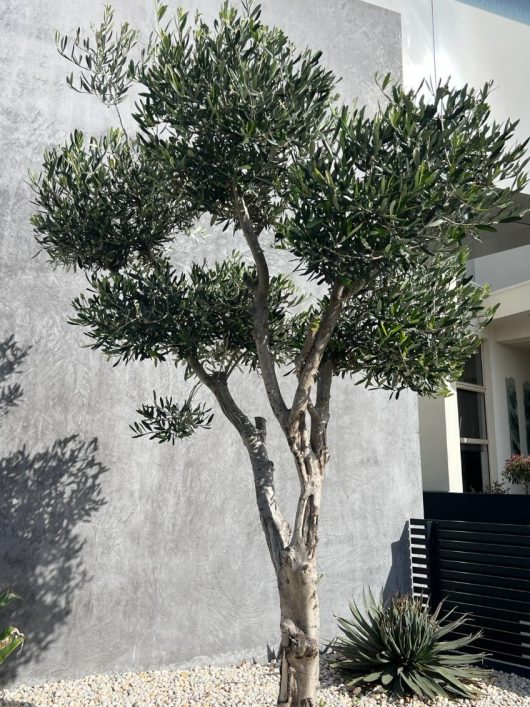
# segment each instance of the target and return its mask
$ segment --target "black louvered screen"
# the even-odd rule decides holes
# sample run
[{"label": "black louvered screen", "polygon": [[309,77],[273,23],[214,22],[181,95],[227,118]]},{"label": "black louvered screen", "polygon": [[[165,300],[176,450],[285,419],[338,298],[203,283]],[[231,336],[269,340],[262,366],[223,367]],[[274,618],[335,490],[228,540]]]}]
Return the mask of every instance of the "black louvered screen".
[{"label": "black louvered screen", "polygon": [[530,675],[530,525],[420,519],[410,521],[410,537],[413,589],[415,596],[430,596],[433,605],[443,598],[446,610],[456,606],[458,613],[469,613],[471,620],[467,628],[483,631],[483,637],[477,641],[477,647],[489,654],[488,665],[499,669]]}]

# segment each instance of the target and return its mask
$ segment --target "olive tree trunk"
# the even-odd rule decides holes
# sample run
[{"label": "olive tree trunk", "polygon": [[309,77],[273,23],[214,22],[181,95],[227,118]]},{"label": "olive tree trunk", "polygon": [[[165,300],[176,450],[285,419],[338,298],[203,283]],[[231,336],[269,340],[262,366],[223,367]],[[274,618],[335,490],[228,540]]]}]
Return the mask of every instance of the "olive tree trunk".
[{"label": "olive tree trunk", "polygon": [[319,630],[320,624],[316,564],[315,559],[308,560],[305,556],[305,552],[294,549],[290,552],[286,552],[284,564],[278,574],[278,583],[281,612],[280,686],[278,700],[278,705],[288,705],[292,707],[316,707],[316,694],[319,684]]},{"label": "olive tree trunk", "polygon": [[[269,488],[269,499],[274,497],[273,465],[269,461],[269,475],[265,484],[263,473],[254,474],[258,507],[276,574],[280,603],[280,684],[277,704],[290,707],[317,707],[316,695],[319,685],[319,637],[320,623],[316,558],[318,539],[317,533],[323,475],[327,459],[324,453],[320,459],[309,453],[303,442],[304,437],[299,426],[294,434],[288,438],[300,481],[300,492],[293,529],[288,528],[287,540],[278,538],[273,528],[272,537],[278,540],[271,543],[271,529],[269,523],[269,503],[263,508],[262,496],[265,486]],[[256,428],[259,432],[260,442],[265,451],[265,421],[261,418],[256,418]]]},{"label": "olive tree trunk", "polygon": [[[292,404],[287,407],[278,382],[270,343],[268,301],[270,278],[268,266],[257,232],[252,224],[244,198],[234,186],[234,203],[236,215],[255,262],[257,279],[249,284],[253,292],[253,332],[263,383],[271,409],[287,441],[299,479],[300,490],[296,513],[292,528],[280,511],[276,498],[274,479],[274,466],[268,455],[266,443],[266,420],[257,416],[253,423],[235,402],[228,387],[228,373],[219,372],[209,374],[196,359],[188,359],[190,369],[214,394],[224,414],[237,430],[247,450],[252,468],[259,515],[276,575],[279,592],[281,620],[281,673],[278,705],[290,707],[316,707],[319,682],[319,607],[317,585],[316,556],[322,482],[329,457],[327,445],[327,431],[333,363],[324,357],[326,347],[337,324],[344,303],[353,293],[338,282],[330,289],[329,303],[317,329],[310,328],[295,363],[297,385]],[[315,401],[311,397],[316,388]]]},{"label": "olive tree trunk", "polygon": [[257,504],[261,522],[276,575],[280,599],[281,671],[278,705],[290,707],[317,707],[316,695],[319,684],[319,607],[317,585],[316,553],[322,482],[328,459],[326,438],[331,370],[321,372],[317,396],[320,412],[311,416],[311,429],[306,429],[306,412],[297,416],[293,424],[284,429],[299,478],[300,490],[294,522],[292,528],[280,511],[276,497],[274,479],[274,463],[269,459],[266,441],[266,420],[258,416],[253,423],[233,400],[225,374],[208,374],[197,361],[190,360],[191,369],[213,392],[223,412],[238,432],[247,450],[252,467]]}]

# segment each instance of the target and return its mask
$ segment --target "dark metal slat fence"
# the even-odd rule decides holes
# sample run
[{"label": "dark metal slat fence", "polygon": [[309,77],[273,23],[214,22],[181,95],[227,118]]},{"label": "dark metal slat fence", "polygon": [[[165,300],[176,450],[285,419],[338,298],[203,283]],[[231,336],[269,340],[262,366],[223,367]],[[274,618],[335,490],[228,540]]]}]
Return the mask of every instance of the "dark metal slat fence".
[{"label": "dark metal slat fence", "polygon": [[459,520],[433,520],[415,519],[410,521],[410,538],[413,590],[415,596],[422,597],[429,595],[433,606],[443,599],[445,609],[455,608],[455,613],[467,613],[470,617],[469,630],[484,633],[475,646],[489,654],[488,665],[503,670],[530,675],[530,525]]}]

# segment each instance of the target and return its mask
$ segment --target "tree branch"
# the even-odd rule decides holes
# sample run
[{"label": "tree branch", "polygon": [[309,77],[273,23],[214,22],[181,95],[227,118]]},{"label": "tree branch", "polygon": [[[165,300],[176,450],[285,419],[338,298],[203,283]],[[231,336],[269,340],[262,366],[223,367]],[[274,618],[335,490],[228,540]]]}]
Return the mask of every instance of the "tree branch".
[{"label": "tree branch", "polygon": [[317,534],[319,517],[322,485],[322,474],[310,475],[301,486],[297,506],[293,531],[290,544],[290,547],[298,551],[303,550],[307,559],[311,559],[314,555],[318,540]]},{"label": "tree branch", "polygon": [[318,373],[323,355],[339,319],[345,301],[354,294],[354,290],[348,290],[342,285],[336,283],[331,290],[329,303],[316,334],[310,330],[306,336],[314,339],[305,360],[300,362],[300,370],[298,376],[298,384],[289,418],[289,427],[296,425],[299,415],[307,409],[310,398],[310,392]]},{"label": "tree branch", "polygon": [[327,447],[327,427],[329,420],[329,410],[332,380],[333,376],[333,363],[330,359],[320,365],[317,378],[316,401],[315,407],[310,405],[309,411],[311,416],[311,445],[314,453],[320,461],[324,467],[329,460],[329,453]]},{"label": "tree branch", "polygon": [[[322,458],[317,456],[312,446],[309,432],[307,426],[306,413],[302,412],[299,417],[293,451],[297,467],[299,471],[300,491],[296,512],[294,527],[290,546],[299,550],[303,547],[308,559],[313,556],[317,542],[317,532],[320,502],[322,479],[325,466],[322,462]],[[314,407],[314,412],[320,418],[320,414]]]},{"label": "tree branch", "polygon": [[270,278],[268,265],[256,231],[249,216],[248,210],[244,199],[234,186],[234,204],[237,218],[246,241],[251,251],[257,271],[257,282],[253,289],[254,294],[253,313],[253,333],[262,376],[266,392],[273,412],[281,426],[285,431],[289,412],[282,395],[276,373],[274,361],[270,348],[269,315],[269,305],[268,301]]},{"label": "tree branch", "polygon": [[311,482],[307,482],[301,490],[299,495],[295,517],[295,521],[290,545],[293,547],[299,547],[300,543],[304,543],[304,529],[306,514],[306,510],[308,505],[309,499],[312,494],[312,486]]},{"label": "tree branch", "polygon": [[272,560],[277,570],[281,565],[283,549],[289,544],[291,533],[289,524],[281,512],[276,501],[274,479],[274,465],[269,459],[266,444],[266,423],[264,418],[256,418],[256,424],[252,423],[234,400],[228,387],[227,378],[224,373],[209,374],[198,360],[190,357],[187,361],[190,368],[200,381],[206,385],[214,395],[224,414],[238,432],[248,452],[252,466],[257,504]]}]

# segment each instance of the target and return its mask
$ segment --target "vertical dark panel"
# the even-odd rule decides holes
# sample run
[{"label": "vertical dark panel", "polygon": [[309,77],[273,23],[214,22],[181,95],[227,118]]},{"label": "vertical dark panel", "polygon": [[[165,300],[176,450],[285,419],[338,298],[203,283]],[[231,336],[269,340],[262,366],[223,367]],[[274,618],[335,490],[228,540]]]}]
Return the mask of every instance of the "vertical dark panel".
[{"label": "vertical dark panel", "polygon": [[526,436],[527,448],[527,453],[530,454],[530,384],[528,381],[524,381],[523,386],[523,396],[524,404],[525,424]]},{"label": "vertical dark panel", "polygon": [[514,378],[510,377],[505,379],[507,396],[508,417],[510,436],[510,441],[511,453],[519,455],[521,452],[519,426],[519,421],[517,405],[517,396]]}]

